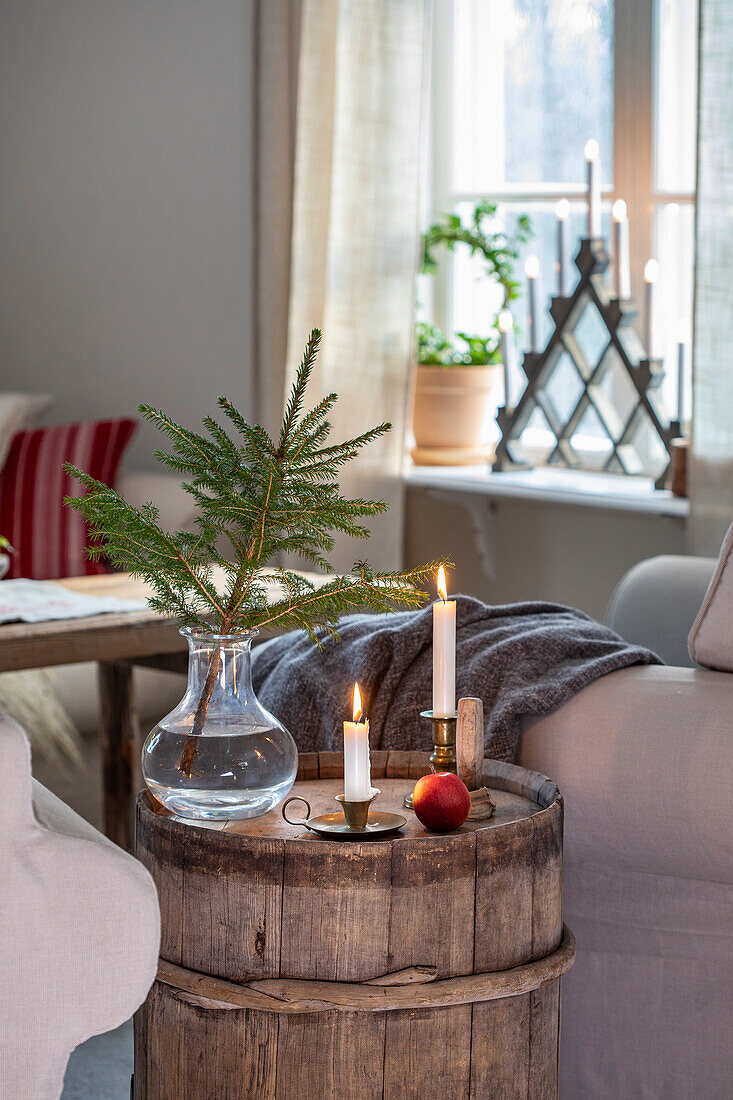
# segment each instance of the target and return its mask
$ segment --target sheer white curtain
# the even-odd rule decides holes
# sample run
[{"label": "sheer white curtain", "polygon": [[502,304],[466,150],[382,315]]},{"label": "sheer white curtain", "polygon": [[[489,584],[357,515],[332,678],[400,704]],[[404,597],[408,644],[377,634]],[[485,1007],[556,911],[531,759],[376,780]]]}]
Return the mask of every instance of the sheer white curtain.
[{"label": "sheer white curtain", "polygon": [[700,0],[700,55],[694,345],[694,399],[691,489],[690,551],[699,554],[716,555],[725,530],[733,519],[733,24],[732,0]]},{"label": "sheer white curtain", "polygon": [[[419,248],[418,201],[423,127],[429,0],[302,0],[301,13],[287,379],[291,379],[309,332],[315,325],[325,333],[311,397],[334,391],[341,395],[333,417],[336,435],[356,434],[385,419],[394,423],[392,434],[369,447],[344,473],[341,485],[349,495],[383,498],[390,502],[390,512],[372,522],[373,537],[365,550],[372,566],[398,566],[402,553],[402,493],[400,471],[412,344],[414,280]],[[343,540],[332,557],[338,568],[348,568],[363,551],[353,540]]]}]

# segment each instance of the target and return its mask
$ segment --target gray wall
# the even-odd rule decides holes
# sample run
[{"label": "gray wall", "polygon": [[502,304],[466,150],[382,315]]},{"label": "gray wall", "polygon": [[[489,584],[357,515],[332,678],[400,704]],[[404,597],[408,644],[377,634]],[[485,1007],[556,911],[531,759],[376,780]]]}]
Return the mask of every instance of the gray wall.
[{"label": "gray wall", "polygon": [[[448,555],[455,561],[454,589],[494,603],[539,599],[568,604],[603,620],[612,590],[626,570],[639,561],[658,554],[684,553],[685,520],[670,517],[528,501],[490,501],[474,496],[437,496],[413,487],[407,492],[405,555],[408,566]],[[474,502],[479,520],[475,522],[465,504]],[[477,537],[487,553],[483,563],[477,549]]]},{"label": "gray wall", "polygon": [[[132,413],[139,401],[148,401],[193,424],[222,390],[249,409],[251,390],[247,353],[250,331],[252,209],[251,162],[252,0],[2,0],[0,18],[0,388],[50,392],[58,399],[49,421]],[[146,426],[135,442],[130,464],[148,466],[154,433]]]}]

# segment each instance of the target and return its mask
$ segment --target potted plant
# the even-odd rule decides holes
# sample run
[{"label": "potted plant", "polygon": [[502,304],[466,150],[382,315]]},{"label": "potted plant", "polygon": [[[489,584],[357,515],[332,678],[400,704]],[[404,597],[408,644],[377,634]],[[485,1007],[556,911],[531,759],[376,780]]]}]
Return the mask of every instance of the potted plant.
[{"label": "potted plant", "polygon": [[433,273],[437,267],[435,252],[444,245],[451,252],[459,245],[482,257],[486,276],[496,281],[501,289],[500,305],[491,321],[488,336],[477,336],[459,332],[452,341],[438,328],[426,322],[419,322],[416,327],[417,361],[412,420],[416,446],[411,454],[417,464],[466,464],[487,461],[492,450],[486,441],[486,429],[491,409],[496,405],[496,390],[500,380],[501,346],[498,318],[500,311],[519,296],[520,286],[514,277],[514,266],[518,258],[519,248],[532,235],[529,217],[521,215],[511,236],[496,227],[497,205],[486,201],[477,203],[467,224],[456,214],[448,215],[428,228],[423,239],[422,273]]}]

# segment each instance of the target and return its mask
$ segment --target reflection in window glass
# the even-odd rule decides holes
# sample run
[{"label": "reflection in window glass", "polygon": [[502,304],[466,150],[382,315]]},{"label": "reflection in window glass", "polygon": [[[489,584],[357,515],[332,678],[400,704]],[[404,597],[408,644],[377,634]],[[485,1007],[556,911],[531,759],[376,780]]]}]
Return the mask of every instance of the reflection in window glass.
[{"label": "reflection in window glass", "polygon": [[696,106],[697,72],[697,0],[660,0],[657,29],[658,77],[656,93],[657,107],[656,148],[656,185],[659,190],[680,193],[692,193],[695,187]]},{"label": "reflection in window glass", "polygon": [[482,192],[518,184],[582,184],[584,177],[583,147],[590,136],[598,139],[601,149],[604,183],[612,181],[613,93],[613,0],[454,0],[453,75],[453,185],[456,190]]}]

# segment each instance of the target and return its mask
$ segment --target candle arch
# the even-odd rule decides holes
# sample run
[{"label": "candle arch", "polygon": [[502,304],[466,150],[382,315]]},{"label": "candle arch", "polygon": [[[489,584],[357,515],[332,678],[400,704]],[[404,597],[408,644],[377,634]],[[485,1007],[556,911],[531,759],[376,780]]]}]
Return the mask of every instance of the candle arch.
[{"label": "candle arch", "polygon": [[[618,297],[604,276],[610,262],[604,240],[598,237],[582,239],[575,262],[580,277],[572,294],[553,296],[549,310],[555,326],[544,348],[525,352],[521,366],[527,383],[514,408],[507,403],[498,410],[497,421],[501,434],[497,444],[493,470],[530,469],[531,464],[520,439],[535,409],[540,409],[555,439],[546,463],[580,469],[592,468],[573,444],[573,437],[586,411],[593,409],[612,448],[603,465],[605,472],[654,476],[656,488],[664,487],[668,474],[673,440],[681,435],[680,420],[667,418],[662,412],[656,394],[665,374],[662,361],[651,356],[632,327],[637,312],[631,299]],[[553,401],[549,387],[557,367],[566,352],[574,364],[583,389],[568,415],[562,416]],[[595,309],[606,330],[607,340],[596,363],[587,361],[574,333],[587,308]],[[603,379],[613,362],[619,363],[633,385],[634,398],[631,410],[623,416],[600,387]],[[648,426],[661,443],[666,454],[663,469],[657,470],[634,443],[642,426]]]}]

